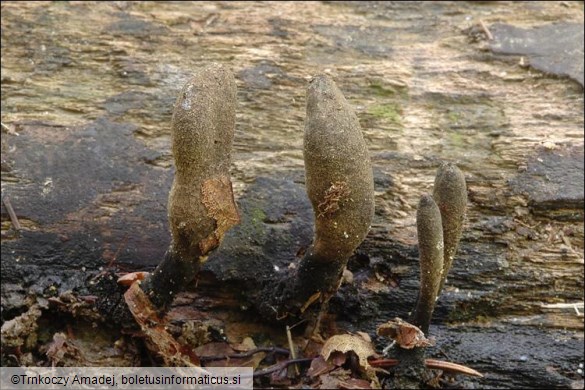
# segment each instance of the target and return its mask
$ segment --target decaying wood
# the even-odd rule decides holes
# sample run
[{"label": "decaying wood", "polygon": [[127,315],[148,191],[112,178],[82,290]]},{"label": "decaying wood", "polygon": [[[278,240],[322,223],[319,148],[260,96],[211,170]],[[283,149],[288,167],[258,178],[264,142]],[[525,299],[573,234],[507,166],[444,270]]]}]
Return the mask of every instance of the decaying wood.
[{"label": "decaying wood", "polygon": [[299,260],[311,241],[314,220],[304,187],[301,131],[305,114],[305,88],[308,78],[323,71],[333,77],[358,115],[374,170],[376,212],[370,234],[347,265],[353,277],[329,303],[338,328],[366,331],[373,335],[377,325],[395,317],[407,318],[419,291],[415,217],[418,198],[432,188],[434,173],[442,161],[457,163],[468,184],[469,206],[461,243],[433,317],[429,334],[437,337],[437,347],[429,350],[429,356],[465,364],[485,374],[485,378],[469,380],[473,387],[583,386],[577,371],[583,355],[583,319],[573,308],[583,303],[583,88],[572,80],[549,76],[528,67],[523,56],[492,54],[479,20],[483,21],[497,42],[502,31],[491,28],[495,22],[528,28],[554,22],[583,24],[583,2],[453,3],[207,3],[2,3],[2,123],[14,131],[2,130],[2,196],[9,196],[21,228],[20,236],[13,235],[8,210],[2,205],[2,314],[4,322],[25,313],[32,303],[26,296],[44,296],[94,285],[96,273],[112,277],[111,306],[119,302],[124,291],[109,272],[150,271],[161,261],[170,242],[166,203],[173,176],[170,129],[173,100],[193,71],[211,62],[225,62],[234,69],[238,86],[236,131],[231,169],[236,200],[242,211],[242,228],[228,232],[218,252],[210,256],[193,291],[179,295],[174,306],[198,317],[221,311],[227,319],[248,305],[257,287]]}]

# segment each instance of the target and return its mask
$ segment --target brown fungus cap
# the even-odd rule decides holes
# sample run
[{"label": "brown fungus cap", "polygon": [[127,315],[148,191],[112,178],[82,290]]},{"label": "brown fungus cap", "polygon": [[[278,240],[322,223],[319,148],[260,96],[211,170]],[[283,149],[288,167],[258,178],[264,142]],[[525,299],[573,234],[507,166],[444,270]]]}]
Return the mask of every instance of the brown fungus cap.
[{"label": "brown fungus cap", "polygon": [[325,75],[317,75],[310,81],[307,92],[307,112],[304,137],[304,154],[307,191],[315,213],[315,236],[313,249],[315,257],[325,261],[342,261],[349,257],[363,240],[369,231],[374,211],[374,191],[373,176],[369,154],[355,113],[331,78]]}]

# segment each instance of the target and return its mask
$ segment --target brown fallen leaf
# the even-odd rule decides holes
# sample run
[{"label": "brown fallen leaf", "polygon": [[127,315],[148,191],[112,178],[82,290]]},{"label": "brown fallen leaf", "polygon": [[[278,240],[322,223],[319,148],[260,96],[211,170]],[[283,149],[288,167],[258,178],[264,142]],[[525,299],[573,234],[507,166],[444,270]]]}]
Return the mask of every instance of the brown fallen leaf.
[{"label": "brown fallen leaf", "polygon": [[342,389],[372,389],[370,382],[363,379],[351,378],[339,383],[339,388]]},{"label": "brown fallen leaf", "polygon": [[66,342],[68,337],[63,333],[58,333],[53,334],[53,340],[50,344],[47,350],[46,355],[50,360],[53,367],[57,366],[66,353],[75,353],[74,349],[70,349]]},{"label": "brown fallen leaf", "polygon": [[[251,367],[256,369],[265,356],[265,352],[254,353],[244,357],[248,351],[257,349],[252,339],[248,337],[243,340],[239,345],[231,346],[225,342],[213,342],[202,345],[196,348],[195,352],[205,363],[205,367]],[[209,357],[215,357],[212,359]]]},{"label": "brown fallen leaf", "polygon": [[318,356],[312,360],[310,367],[307,373],[311,378],[313,378],[329,372],[337,367],[333,364],[326,361],[322,356]]},{"label": "brown fallen leaf", "polygon": [[28,311],[4,323],[1,328],[1,344],[3,349],[9,347],[8,348],[33,347],[37,340],[38,321],[42,314],[41,307],[37,304],[35,304],[30,307]]},{"label": "brown fallen leaf", "polygon": [[211,342],[195,348],[195,353],[199,356],[204,357],[215,356],[219,357],[221,356],[225,356],[225,359],[220,359],[210,361],[206,363],[206,366],[211,367],[221,367],[225,366],[225,360],[227,360],[227,356],[228,356],[233,354],[237,352],[226,342]]},{"label": "brown fallen leaf", "polygon": [[333,336],[326,341],[321,351],[321,355],[326,360],[328,360],[334,351],[345,353],[352,351],[358,356],[360,367],[365,370],[369,369],[368,357],[376,354],[370,342],[366,340],[360,335],[346,334],[342,335],[337,335]]},{"label": "brown fallen leaf", "polygon": [[426,338],[423,332],[417,327],[397,317],[395,319],[379,326],[377,330],[377,335],[388,337],[396,342],[401,348],[410,349],[417,347],[425,347],[434,345],[434,340]]},{"label": "brown fallen leaf", "polygon": [[162,357],[167,366],[199,367],[200,363],[198,358],[192,350],[179,344],[166,329],[163,321],[159,317],[156,310],[146,295],[140,287],[140,283],[133,283],[124,295],[125,300],[131,313],[155,351]]},{"label": "brown fallen leaf", "polygon": [[351,370],[346,370],[339,368],[329,373],[324,374],[319,377],[320,381],[319,389],[335,389],[339,388],[340,383],[347,380],[351,378]]},{"label": "brown fallen leaf", "polygon": [[330,355],[328,361],[338,367],[340,367],[345,364],[347,360],[347,354],[339,351],[333,351]]},{"label": "brown fallen leaf", "polygon": [[72,314],[75,317],[94,320],[97,321],[103,321],[104,319],[96,309],[94,304],[98,297],[92,296],[78,296],[70,290],[66,290],[57,297],[51,297],[47,299],[50,307],[55,308],[60,311]]},{"label": "brown fallen leaf", "polygon": [[[242,359],[238,366],[232,365],[235,367],[252,367],[253,369],[257,369],[261,361],[265,358],[266,354],[265,352],[259,352],[253,354],[246,358]],[[232,346],[233,349],[239,352],[246,352],[257,349],[257,347],[255,343],[251,337],[247,337],[240,343]]]},{"label": "brown fallen leaf", "polygon": [[135,282],[136,281],[140,280],[144,280],[149,273],[147,272],[131,272],[121,276],[117,279],[117,283],[122,286],[129,286]]}]

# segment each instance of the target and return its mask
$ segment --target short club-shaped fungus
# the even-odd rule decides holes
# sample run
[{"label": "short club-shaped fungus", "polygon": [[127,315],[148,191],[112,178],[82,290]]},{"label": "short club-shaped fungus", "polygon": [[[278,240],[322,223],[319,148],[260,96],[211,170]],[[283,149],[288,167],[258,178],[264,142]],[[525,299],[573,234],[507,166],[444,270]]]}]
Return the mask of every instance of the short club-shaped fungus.
[{"label": "short club-shaped fungus", "polygon": [[442,290],[447,276],[458,248],[458,245],[461,238],[467,203],[467,189],[464,175],[456,165],[451,163],[447,163],[441,165],[437,172],[434,185],[433,197],[439,208],[441,215],[444,240],[444,259],[442,279],[439,289],[439,295]]}]

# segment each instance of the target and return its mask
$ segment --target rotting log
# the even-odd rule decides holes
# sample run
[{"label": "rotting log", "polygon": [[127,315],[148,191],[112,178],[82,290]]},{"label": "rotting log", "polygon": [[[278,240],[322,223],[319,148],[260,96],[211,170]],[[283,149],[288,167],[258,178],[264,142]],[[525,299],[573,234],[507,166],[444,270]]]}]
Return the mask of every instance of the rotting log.
[{"label": "rotting log", "polygon": [[[247,306],[258,285],[299,258],[312,239],[312,207],[304,194],[300,130],[304,116],[304,78],[328,68],[357,112],[372,159],[376,196],[376,213],[370,234],[347,264],[354,276],[329,303],[339,329],[373,331],[380,322],[406,314],[413,308],[419,286],[414,217],[417,199],[431,188],[433,173],[442,161],[456,162],[466,176],[469,193],[469,209],[460,248],[436,309],[430,331],[439,344],[428,353],[441,359],[440,347],[452,359],[490,375],[471,382],[474,387],[566,387],[583,385],[577,371],[583,355],[583,317],[576,315],[583,298],[583,95],[582,85],[533,71],[519,55],[494,55],[477,21],[481,19],[488,28],[495,22],[524,26],[548,25],[552,22],[583,24],[583,2],[435,3],[431,7],[417,3],[281,3],[257,5],[253,3],[216,3],[210,6],[143,3],[12,3],[2,3],[2,196],[8,196],[23,230],[14,233],[7,210],[2,206],[2,320],[6,320],[28,310],[27,296],[51,296],[72,289],[81,294],[101,271],[121,272],[154,269],[169,246],[166,203],[173,176],[169,122],[178,87],[204,62],[229,60],[237,75],[239,107],[232,170],[237,201],[242,211],[242,227],[228,232],[222,246],[203,267],[197,290],[177,297],[182,306],[233,312]],[[112,300],[119,287],[113,284]]]}]

